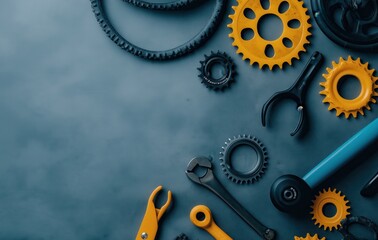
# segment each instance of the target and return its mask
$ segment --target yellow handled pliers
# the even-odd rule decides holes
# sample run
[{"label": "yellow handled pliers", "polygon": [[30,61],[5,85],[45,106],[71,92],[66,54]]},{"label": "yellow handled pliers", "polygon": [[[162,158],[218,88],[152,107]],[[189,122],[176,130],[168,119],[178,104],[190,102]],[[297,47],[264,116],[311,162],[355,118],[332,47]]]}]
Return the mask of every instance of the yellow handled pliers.
[{"label": "yellow handled pliers", "polygon": [[154,240],[156,236],[158,229],[158,223],[161,218],[171,203],[172,199],[172,195],[171,191],[168,191],[167,200],[166,202],[160,209],[155,207],[155,205],[154,201],[157,194],[161,191],[162,187],[163,186],[158,186],[151,194],[149,198],[145,214],[137,235],[135,240]]}]

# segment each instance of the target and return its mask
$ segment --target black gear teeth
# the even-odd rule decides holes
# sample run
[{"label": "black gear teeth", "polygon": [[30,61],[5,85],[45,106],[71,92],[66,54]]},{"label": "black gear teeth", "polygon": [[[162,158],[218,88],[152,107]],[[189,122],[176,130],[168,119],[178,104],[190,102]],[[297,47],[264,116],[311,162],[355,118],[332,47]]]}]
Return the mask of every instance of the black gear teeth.
[{"label": "black gear teeth", "polygon": [[[268,154],[266,148],[261,141],[257,138],[250,135],[244,134],[242,135],[235,136],[232,138],[228,138],[228,139],[221,148],[223,149],[220,153],[220,163],[222,170],[225,174],[228,179],[235,183],[240,184],[249,184],[257,182],[263,175],[268,165]],[[254,148],[258,156],[258,161],[255,168],[254,166],[255,171],[244,174],[232,169],[230,162],[230,157],[233,150],[240,145],[246,145],[250,146]]]},{"label": "black gear teeth", "polygon": [[202,0],[180,0],[173,2],[162,3],[152,2],[148,2],[141,0],[121,0],[123,1],[133,5],[137,7],[148,9],[166,11],[186,10],[197,6],[204,1]]},{"label": "black gear teeth", "polygon": [[[195,36],[187,42],[177,47],[168,50],[158,51],[144,49],[133,44],[126,40],[123,36],[118,33],[112,25],[105,12],[103,5],[104,0],[90,0],[93,12],[99,24],[110,39],[122,49],[136,56],[150,60],[158,61],[171,60],[190,53],[201,46],[212,36],[222,20],[227,4],[227,0],[216,0],[216,5],[212,14],[211,18],[204,28]],[[188,6],[192,5],[196,2],[202,0],[181,0],[188,2]],[[125,0],[129,2],[134,0]],[[155,6],[160,4],[151,4]]]},{"label": "black gear teeth", "polygon": [[[201,66],[196,69],[201,73],[197,76],[201,79],[201,83],[205,85],[208,88],[214,90],[223,90],[231,85],[231,83],[235,81],[236,72],[235,69],[235,65],[232,59],[224,52],[217,51],[216,53],[212,51],[209,55],[204,54],[204,60],[199,61]],[[214,79],[209,71],[212,63],[218,63],[222,65],[226,71],[224,75],[219,79]]]}]

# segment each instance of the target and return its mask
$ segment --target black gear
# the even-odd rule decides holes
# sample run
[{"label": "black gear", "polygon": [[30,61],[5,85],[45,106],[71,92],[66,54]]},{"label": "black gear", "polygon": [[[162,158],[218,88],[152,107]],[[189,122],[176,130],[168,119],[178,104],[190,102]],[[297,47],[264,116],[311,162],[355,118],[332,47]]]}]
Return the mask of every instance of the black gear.
[{"label": "black gear", "polygon": [[151,9],[158,10],[166,11],[181,10],[188,9],[199,5],[204,0],[178,0],[171,2],[160,3],[158,2],[149,2],[141,0],[123,0],[123,1],[131,4],[141,8]]},{"label": "black gear", "polygon": [[168,50],[158,51],[148,50],[137,46],[131,43],[115,30],[106,14],[103,4],[103,0],[91,0],[92,9],[95,15],[97,20],[109,38],[114,42],[120,47],[136,56],[151,60],[167,60],[177,58],[193,51],[197,48],[204,44],[212,35],[216,29],[219,25],[221,21],[227,5],[225,0],[216,0],[216,4],[212,15],[209,21],[203,29],[195,36],[187,42],[177,47]]},{"label": "black gear", "polygon": [[374,232],[374,238],[370,240],[377,240],[378,238],[378,225],[369,219],[365,217],[359,216],[361,217],[348,217],[341,221],[341,226],[338,231],[343,235],[343,240],[366,240],[355,236],[349,232],[349,226],[353,224],[358,224],[367,227],[373,234]]},{"label": "black gear", "polygon": [[[235,69],[235,65],[231,58],[224,52],[218,52],[217,53],[211,52],[210,56],[204,55],[205,59],[202,61],[200,61],[201,66],[198,69],[200,73],[197,77],[200,77],[202,81],[201,82],[207,87],[211,89],[217,90],[225,88],[229,86],[235,80],[234,78],[236,74]],[[211,69],[214,64],[221,64],[225,71],[222,77],[218,79],[214,78],[211,73]]]},{"label": "black gear", "polygon": [[311,0],[312,10],[316,21],[320,28],[326,36],[336,43],[344,47],[350,48],[358,50],[378,52],[378,33],[374,33],[372,30],[378,29],[378,0],[372,0]]},{"label": "black gear", "polygon": [[[221,158],[220,156],[222,170],[226,174],[227,178],[238,184],[253,183],[259,180],[259,178],[263,175],[268,163],[268,155],[265,147],[260,140],[255,137],[248,135],[240,135],[237,137],[230,138],[225,142],[225,146],[222,147],[222,151],[220,152]],[[255,166],[251,169],[245,172],[241,172],[236,170],[232,167],[231,159],[231,155],[234,149],[242,145],[246,145],[252,147],[256,151],[257,155],[257,162]]]}]

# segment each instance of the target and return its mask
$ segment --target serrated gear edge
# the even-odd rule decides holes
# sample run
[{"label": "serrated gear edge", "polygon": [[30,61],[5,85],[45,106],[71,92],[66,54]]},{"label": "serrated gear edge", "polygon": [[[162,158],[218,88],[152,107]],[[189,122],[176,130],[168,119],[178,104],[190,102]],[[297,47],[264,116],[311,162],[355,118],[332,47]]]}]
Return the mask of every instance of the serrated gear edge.
[{"label": "serrated gear edge", "polygon": [[211,17],[209,21],[203,29],[195,36],[187,42],[181,45],[174,48],[168,50],[158,51],[149,50],[139,47],[125,39],[122,35],[118,33],[112,25],[106,14],[104,10],[103,3],[104,0],[90,0],[93,12],[98,22],[108,37],[116,44],[121,48],[126,51],[136,56],[144,58],[150,60],[156,60],[158,61],[174,59],[182,56],[194,51],[206,42],[213,34],[219,25],[223,17],[227,4],[227,0],[216,0],[216,4],[213,12]]},{"label": "serrated gear edge", "polygon": [[185,10],[198,6],[199,4],[203,2],[203,0],[179,0],[172,2],[158,3],[160,2],[149,2],[141,0],[121,0],[127,3],[131,4],[137,7],[154,10],[168,11]]},{"label": "serrated gear edge", "polygon": [[308,26],[308,27],[304,29],[305,35],[302,39],[302,44],[297,45],[298,50],[295,54],[291,55],[289,59],[280,63],[279,64],[276,60],[275,62],[271,64],[265,63],[261,63],[257,60],[254,60],[253,57],[247,56],[243,52],[238,45],[237,42],[236,34],[232,26],[234,19],[233,19],[236,12],[237,6],[238,8],[243,1],[244,0],[237,0],[238,5],[236,6],[232,6],[234,13],[229,15],[229,19],[230,18],[232,22],[226,26],[232,30],[232,31],[229,35],[229,37],[233,39],[232,47],[233,46],[237,48],[236,53],[242,55],[242,59],[245,60],[249,59],[250,63],[250,65],[252,65],[256,63],[258,64],[260,69],[261,69],[266,65],[268,66],[271,71],[275,65],[282,69],[285,62],[286,63],[292,66],[292,60],[294,59],[298,59],[299,61],[300,57],[299,54],[302,52],[306,52],[306,45],[310,44],[309,37],[313,36],[309,29],[313,28],[310,22],[310,18],[308,9],[304,6],[304,1],[302,0],[288,0],[288,2],[292,1],[296,1],[301,4],[301,5],[304,10],[304,14],[306,17],[305,21]]},{"label": "serrated gear edge", "polygon": [[[341,116],[339,115],[344,114],[345,118],[349,118],[351,114],[355,118],[357,118],[358,114],[364,116],[364,109],[371,110],[369,103],[375,103],[378,101],[374,98],[378,96],[377,88],[378,90],[378,77],[374,76],[375,69],[369,69],[369,62],[362,64],[360,57],[355,60],[349,55],[346,61],[341,56],[338,63],[334,61],[332,63],[332,68],[327,67],[326,69],[327,73],[323,74],[324,82],[320,82],[320,86],[324,87],[324,90],[320,91],[320,94],[325,96],[322,102],[325,103],[329,103],[328,111],[335,109],[336,111],[336,116]],[[366,76],[370,76],[372,87],[371,92],[369,89],[365,89],[361,82],[361,92],[366,91],[364,94],[369,96],[369,100],[368,98],[357,107],[353,109],[346,109],[343,104],[350,106],[353,101],[356,101],[357,97],[351,100],[347,99],[340,101],[333,96],[332,91],[337,91],[332,84],[329,84],[334,80],[335,76],[333,76],[335,71],[341,71],[349,65],[352,65]],[[344,76],[349,74],[350,73],[345,73]],[[360,76],[354,76],[357,78]]]},{"label": "serrated gear edge", "polygon": [[[211,51],[210,55],[204,55],[205,59],[200,61],[201,66],[196,69],[201,73],[197,76],[201,79],[201,83],[205,85],[207,88],[217,90],[222,90],[226,88],[230,87],[231,83],[235,81],[236,72],[235,67],[235,65],[231,57],[224,52],[217,51],[216,53],[212,51]],[[230,77],[224,80],[223,83],[217,84],[218,85],[212,84],[206,79],[205,66],[207,62],[211,61],[214,57],[219,57],[223,59],[226,63],[226,66],[230,65]]]},{"label": "serrated gear edge", "polygon": [[[352,207],[348,205],[349,201],[345,199],[347,197],[344,195],[342,195],[341,191],[336,190],[329,187],[328,190],[324,189],[320,191],[316,196],[311,207],[313,210],[309,213],[312,214],[312,219],[319,228],[323,228],[325,230],[333,231],[334,229],[338,229],[341,225],[341,221],[346,218],[350,214],[348,210]],[[323,212],[323,209],[320,209],[320,205],[317,205],[329,194],[328,198],[332,198],[333,202],[329,201],[328,203],[334,204],[336,208],[336,212],[335,217],[341,210],[340,216],[337,220],[337,221],[333,223],[329,222],[325,222],[324,218],[325,219],[331,222],[332,217],[326,217]],[[336,206],[335,202],[337,202],[337,200],[341,202],[339,206]]]},{"label": "serrated gear edge", "polygon": [[[227,142],[226,140],[223,147],[222,145],[222,150],[220,153],[220,165],[222,169],[222,170],[228,179],[235,183],[240,184],[248,184],[257,182],[262,176],[267,168],[268,164],[268,153],[265,146],[264,145],[258,138],[250,135],[244,134],[242,135],[235,136],[232,138],[228,138]],[[262,163],[260,167],[258,172],[255,173],[252,177],[246,178],[241,177],[234,174],[230,172],[225,163],[225,159],[224,158],[226,154],[225,154],[227,150],[227,146],[239,140],[246,140],[253,141],[260,149],[262,153]]]},{"label": "serrated gear edge", "polygon": [[325,237],[321,238],[319,238],[318,234],[316,234],[312,236],[308,233],[307,233],[305,237],[300,237],[296,236],[295,235],[294,240],[326,240],[326,238]]}]

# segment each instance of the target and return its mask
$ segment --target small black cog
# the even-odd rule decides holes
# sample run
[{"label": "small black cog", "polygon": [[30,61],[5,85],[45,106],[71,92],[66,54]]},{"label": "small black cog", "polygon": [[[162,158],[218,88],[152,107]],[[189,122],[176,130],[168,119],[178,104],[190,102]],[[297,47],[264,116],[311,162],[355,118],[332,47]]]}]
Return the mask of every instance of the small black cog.
[{"label": "small black cog", "polygon": [[[227,87],[229,87],[232,82],[235,81],[235,77],[236,73],[235,69],[235,65],[231,58],[224,52],[218,52],[217,53],[211,52],[210,56],[204,55],[205,59],[202,61],[200,61],[201,65],[198,69],[200,73],[197,77],[200,77],[202,81],[201,81],[207,88],[217,90],[222,90]],[[218,78],[213,76],[211,71],[215,64],[220,64],[223,69],[222,76]]]},{"label": "small black cog", "polygon": [[[268,154],[266,148],[258,138],[248,135],[240,135],[237,137],[230,138],[225,142],[225,146],[222,147],[222,151],[220,153],[221,157],[220,158],[222,170],[226,174],[227,178],[236,183],[241,184],[247,184],[257,182],[262,175],[263,175],[268,163]],[[243,145],[251,147],[256,151],[257,155],[257,161],[255,165],[251,169],[244,171],[240,171],[235,169],[232,165],[232,161],[231,156],[234,150],[238,147]]]}]

